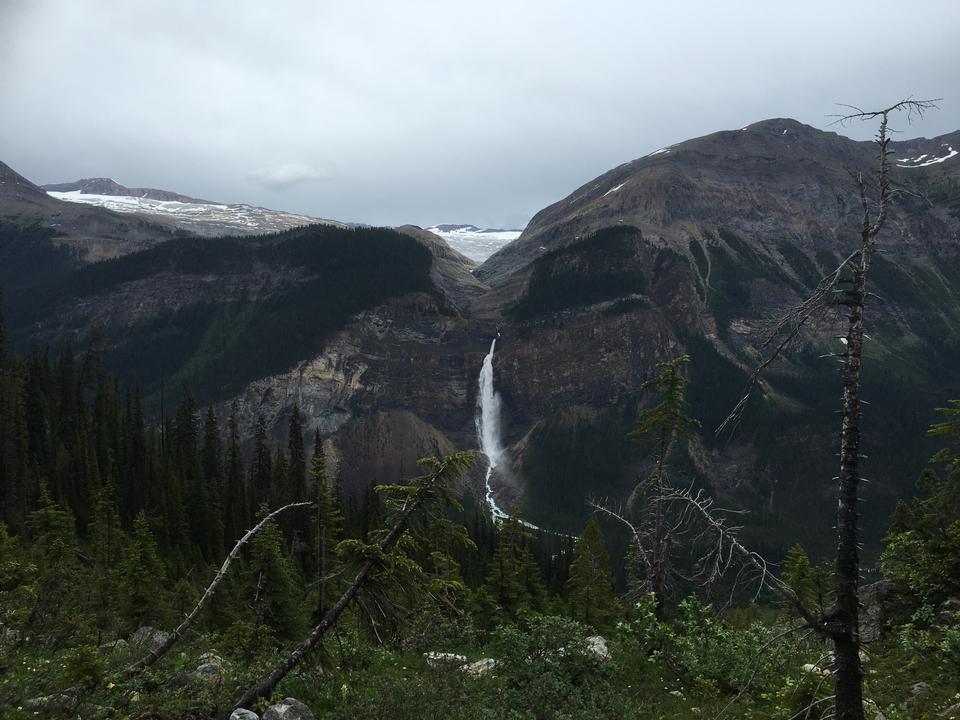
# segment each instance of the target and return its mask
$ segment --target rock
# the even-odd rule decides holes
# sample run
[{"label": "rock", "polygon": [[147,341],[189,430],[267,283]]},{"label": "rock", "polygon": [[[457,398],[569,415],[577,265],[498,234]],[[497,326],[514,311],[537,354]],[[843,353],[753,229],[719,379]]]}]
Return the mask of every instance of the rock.
[{"label": "rock", "polygon": [[474,662],[465,664],[461,668],[462,671],[473,676],[481,676],[492,672],[498,664],[496,660],[492,658],[484,658]]},{"label": "rock", "polygon": [[129,643],[134,646],[143,648],[154,649],[158,648],[169,639],[170,635],[168,632],[154,628],[150,626],[141,626],[129,637]]},{"label": "rock", "polygon": [[99,645],[97,650],[102,653],[109,653],[124,650],[129,647],[128,642],[122,639],[118,639],[113,641]]},{"label": "rock", "polygon": [[860,637],[862,642],[867,643],[875,642],[883,637],[888,627],[893,623],[908,619],[912,611],[912,606],[898,589],[894,583],[887,581],[879,581],[861,588],[859,596],[861,604],[860,621]]},{"label": "rock", "polygon": [[597,635],[593,636],[588,636],[585,640],[588,650],[597,660],[604,661],[610,659],[610,655],[606,640],[602,636]]},{"label": "rock", "polygon": [[262,717],[262,720],[316,720],[316,718],[307,706],[293,698],[288,697],[281,702],[273,705],[268,708]]},{"label": "rock", "polygon": [[814,664],[807,663],[801,666],[801,670],[804,672],[825,676],[829,676],[832,672],[826,668],[821,668]]},{"label": "rock", "polygon": [[258,714],[246,709],[238,708],[232,712],[228,720],[260,720]]},{"label": "rock", "polygon": [[427,652],[423,654],[424,663],[430,668],[435,669],[457,667],[464,665],[467,661],[466,657],[458,654],[441,652]]},{"label": "rock", "polygon": [[917,682],[911,686],[911,694],[914,696],[918,696],[927,693],[932,688],[929,684],[925,682]]},{"label": "rock", "polygon": [[208,652],[203,654],[198,658],[198,662],[200,665],[207,664],[215,665],[221,669],[223,665],[223,661],[221,657],[213,653]]},{"label": "rock", "polygon": [[210,682],[215,681],[220,679],[222,672],[222,666],[214,663],[203,663],[196,668],[190,675],[192,679],[198,679]]}]

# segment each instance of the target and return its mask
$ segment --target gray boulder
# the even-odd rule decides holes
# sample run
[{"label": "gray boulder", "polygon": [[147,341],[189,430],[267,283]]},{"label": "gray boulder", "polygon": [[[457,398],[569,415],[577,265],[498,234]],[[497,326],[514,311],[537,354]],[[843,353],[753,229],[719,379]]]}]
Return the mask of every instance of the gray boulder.
[{"label": "gray boulder", "polygon": [[113,641],[102,644],[97,647],[100,653],[109,653],[117,651],[121,651],[128,648],[128,642],[122,639],[118,639]]},{"label": "gray boulder", "polygon": [[585,637],[588,652],[600,661],[604,661],[610,659],[610,653],[605,638],[598,635]]},{"label": "gray boulder", "polygon": [[492,658],[482,658],[482,659],[463,665],[460,670],[472,676],[480,676],[485,675],[493,671],[497,666],[497,661]]},{"label": "gray boulder", "polygon": [[240,708],[233,711],[228,720],[260,720],[258,715],[250,710]]},{"label": "gray boulder", "polygon": [[148,649],[156,649],[165,643],[170,638],[170,633],[150,626],[141,626],[129,637],[129,644],[139,648]]},{"label": "gray boulder", "polygon": [[273,705],[268,708],[262,717],[262,720],[316,720],[316,718],[307,706],[295,699],[287,697],[281,702]]},{"label": "gray boulder", "polygon": [[423,658],[426,665],[432,669],[438,669],[463,666],[467,661],[467,658],[462,655],[452,653],[438,652],[433,651],[423,653]]}]

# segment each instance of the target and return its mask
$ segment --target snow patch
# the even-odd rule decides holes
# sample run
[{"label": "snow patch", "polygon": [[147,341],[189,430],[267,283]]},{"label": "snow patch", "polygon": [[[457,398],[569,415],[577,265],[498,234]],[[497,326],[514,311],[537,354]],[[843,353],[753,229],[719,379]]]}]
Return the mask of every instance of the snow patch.
[{"label": "snow patch", "polygon": [[626,183],[627,182],[624,182],[609,190],[602,196],[600,197],[605,197],[614,193],[620,190]]},{"label": "snow patch", "polygon": [[193,203],[152,199],[144,197],[82,193],[78,190],[68,192],[48,191],[48,195],[63,201],[99,206],[116,212],[154,216],[172,220],[180,227],[203,234],[224,234],[232,232],[249,233],[273,232],[311,224],[330,224],[343,227],[342,223],[281,211],[277,211],[243,204]]},{"label": "snow patch", "polygon": [[928,160],[924,161],[930,155],[924,154],[912,159],[909,158],[897,159],[897,167],[908,168],[913,168],[924,167],[943,162],[959,154],[960,151],[955,150],[950,146],[945,144],[941,147],[947,147],[947,154],[941,157],[934,157]]}]

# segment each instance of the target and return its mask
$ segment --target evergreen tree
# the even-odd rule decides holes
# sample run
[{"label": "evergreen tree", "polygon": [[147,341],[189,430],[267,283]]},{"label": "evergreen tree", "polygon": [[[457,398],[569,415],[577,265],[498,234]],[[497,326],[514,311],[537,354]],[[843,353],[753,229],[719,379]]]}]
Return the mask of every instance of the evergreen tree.
[{"label": "evergreen tree", "polygon": [[335,571],[337,566],[335,548],[341,537],[343,521],[341,510],[336,503],[330,484],[326,466],[326,459],[320,434],[318,429],[314,437],[314,451],[311,463],[310,476],[316,507],[311,530],[312,540],[311,544],[315,549],[315,574],[318,591],[318,599],[316,609],[316,616],[321,618],[328,608],[329,599],[335,595],[338,585],[331,582],[329,578]]},{"label": "evergreen tree", "polygon": [[794,544],[789,550],[783,564],[783,582],[793,590],[803,603],[809,606],[816,600],[816,592],[814,571],[807,554],[802,545]]},{"label": "evergreen tree", "polygon": [[[666,516],[667,508],[662,496],[668,484],[667,472],[668,460],[675,442],[678,438],[689,439],[700,423],[689,416],[686,395],[687,380],[681,369],[691,361],[689,355],[683,355],[671,361],[658,363],[659,375],[641,385],[643,389],[654,388],[659,399],[653,407],[643,410],[635,427],[628,437],[640,443],[651,437],[656,443],[657,451],[654,467],[646,482],[639,487],[638,497],[646,496],[648,500],[637,533],[645,547],[637,549],[634,557],[641,560],[646,581],[655,598],[655,612],[658,619],[662,619],[667,592],[673,541]],[[640,573],[640,567],[629,573],[636,578]]]},{"label": "evergreen tree", "polygon": [[486,591],[496,604],[503,620],[514,620],[527,613],[543,610],[546,596],[539,567],[527,545],[528,535],[517,516],[512,516],[501,523],[498,529],[496,547],[488,568]]},{"label": "evergreen tree", "polygon": [[169,613],[166,571],[146,515],[141,511],[134,520],[133,537],[126,550],[120,569],[121,578],[119,587],[120,607],[120,614],[127,627],[132,629],[145,624],[163,625],[169,620]]},{"label": "evergreen tree", "polygon": [[271,450],[268,439],[264,416],[259,415],[257,419],[254,436],[254,447],[253,458],[250,470],[250,484],[252,495],[252,501],[258,505],[265,502],[269,507],[275,504],[275,499],[272,494],[271,482],[272,478],[272,463]]},{"label": "evergreen tree", "polygon": [[621,609],[615,593],[614,579],[605,543],[597,516],[593,514],[589,519],[582,536],[574,548],[573,561],[570,568],[568,606],[571,616],[585,624],[600,628],[608,628],[619,614]]},{"label": "evergreen tree", "polygon": [[[306,624],[307,616],[302,598],[302,582],[298,575],[295,564],[285,550],[282,533],[276,523],[272,521],[251,540],[251,558],[247,574],[246,592],[249,598],[249,605],[253,613],[254,631],[260,633],[266,632],[278,641],[288,641],[300,637]],[[262,504],[260,514],[266,513],[268,509]]]},{"label": "evergreen tree", "polygon": [[220,427],[212,404],[208,409],[204,424],[203,444],[201,450],[201,457],[203,477],[209,508],[209,523],[206,535],[206,541],[210,550],[211,558],[216,559],[223,557],[225,551],[224,542],[224,484],[223,450],[220,438]]},{"label": "evergreen tree", "polygon": [[224,505],[224,521],[225,547],[232,547],[241,537],[249,522],[248,508],[249,504],[244,479],[244,467],[237,417],[237,407],[234,402],[228,422],[228,442],[226,460],[226,483]]},{"label": "evergreen tree", "polygon": [[285,502],[297,502],[306,497],[306,483],[307,467],[301,414],[299,406],[295,405],[291,415],[288,430],[287,448],[289,459],[289,482],[285,494]]}]

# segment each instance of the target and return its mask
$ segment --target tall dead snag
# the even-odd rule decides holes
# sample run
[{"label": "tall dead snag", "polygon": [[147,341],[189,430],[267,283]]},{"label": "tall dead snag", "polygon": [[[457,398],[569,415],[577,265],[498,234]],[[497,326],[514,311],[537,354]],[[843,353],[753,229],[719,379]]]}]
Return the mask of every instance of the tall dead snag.
[{"label": "tall dead snag", "polygon": [[474,457],[471,453],[459,452],[440,460],[433,458],[422,458],[419,463],[428,469],[428,473],[416,479],[412,485],[398,488],[404,492],[405,497],[396,507],[396,512],[389,530],[360,563],[354,580],[311,632],[276,668],[265,676],[251,688],[231,707],[224,711],[222,717],[228,718],[234,709],[251,707],[258,699],[269,697],[283,678],[321,642],[328,631],[336,625],[338,618],[354,599],[376,569],[382,566],[385,556],[398,542],[406,532],[412,516],[419,509],[435,501],[449,498],[449,486],[473,463]]},{"label": "tall dead snag", "polygon": [[277,516],[293,508],[309,506],[310,502],[301,502],[286,505],[268,514],[254,527],[246,532],[237,542],[224,561],[221,567],[195,607],[161,645],[137,661],[107,678],[107,680],[116,682],[130,678],[152,665],[165,655],[186,632],[196,619],[210,603],[216,591],[243,547],[262,529]]},{"label": "tall dead snag", "polygon": [[908,98],[882,110],[868,111],[847,105],[851,113],[837,116],[836,123],[880,120],[877,136],[878,162],[874,188],[870,190],[862,172],[851,173],[857,185],[862,208],[860,245],[834,272],[824,278],[808,300],[782,317],[761,347],[774,346],[772,354],[762,361],[748,383],[745,396],[720,428],[736,422],[763,370],[781,354],[811,317],[833,303],[847,308],[845,350],[840,356],[843,365],[842,378],[840,472],[836,479],[838,483],[837,545],[835,565],[836,585],[836,610],[825,620],[824,632],[835,644],[835,719],[840,720],[863,720],[862,669],[859,653],[859,522],[857,508],[860,479],[860,375],[863,351],[865,306],[868,295],[867,282],[877,237],[884,225],[893,193],[889,165],[889,118],[892,113],[906,112],[908,120],[936,106],[934,100],[913,100]]}]

